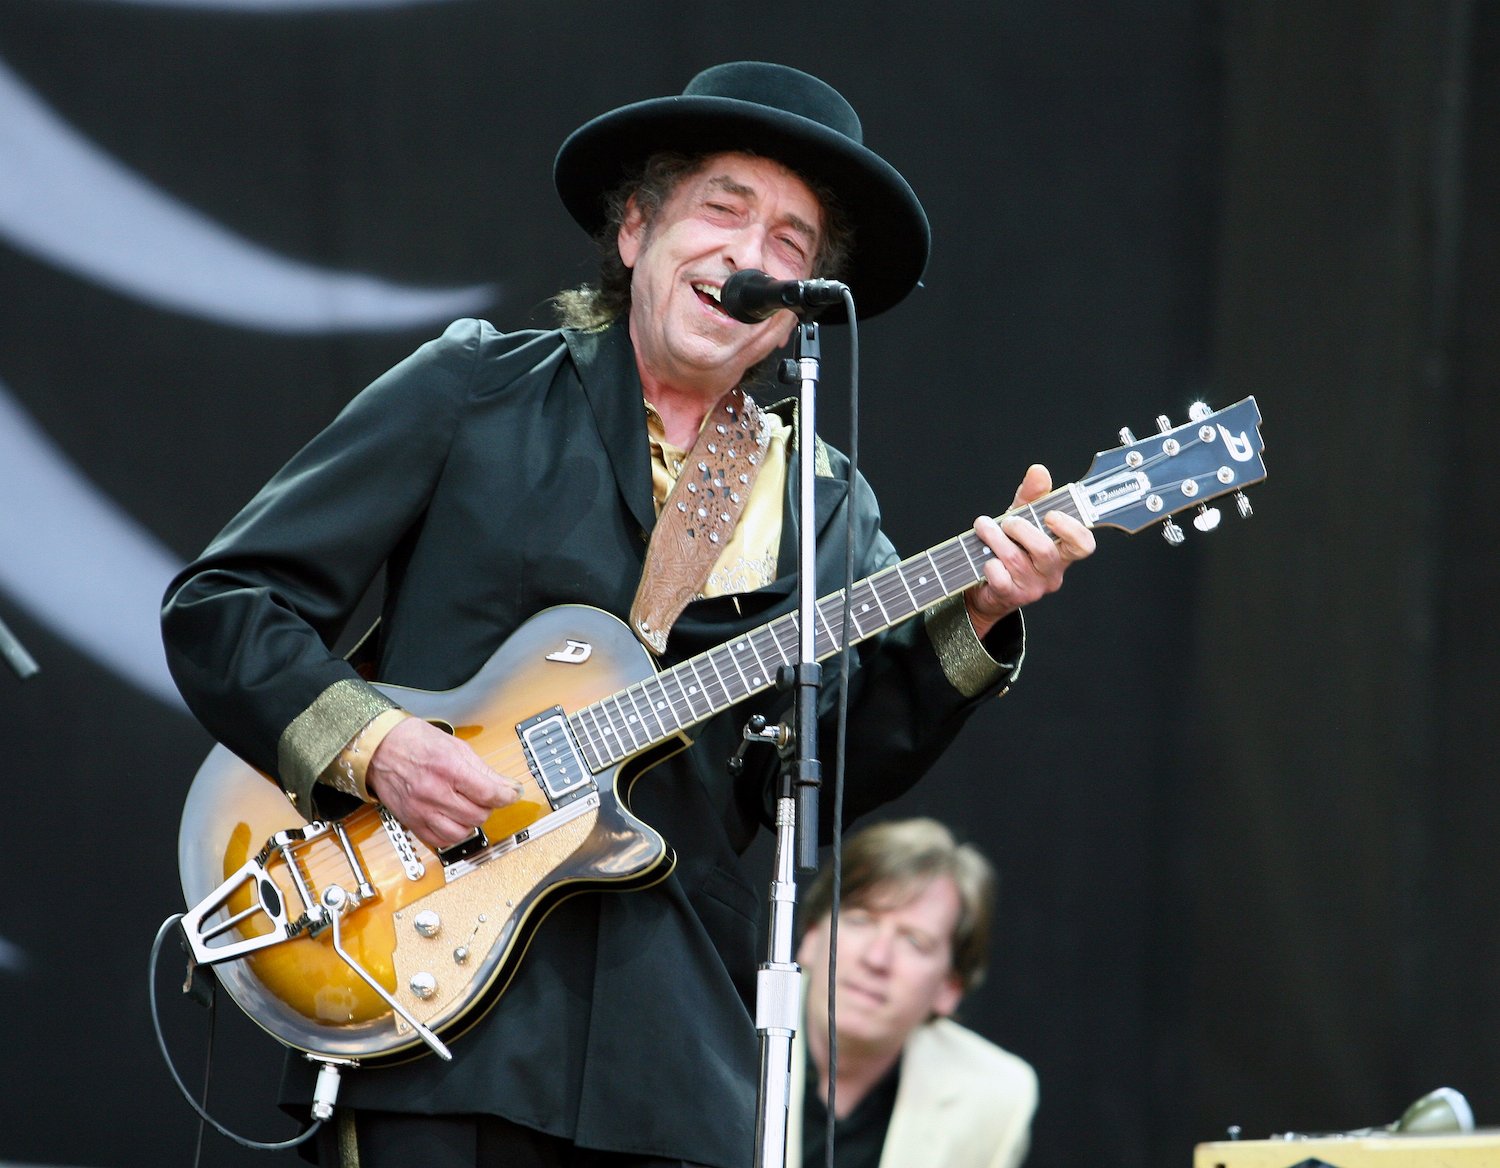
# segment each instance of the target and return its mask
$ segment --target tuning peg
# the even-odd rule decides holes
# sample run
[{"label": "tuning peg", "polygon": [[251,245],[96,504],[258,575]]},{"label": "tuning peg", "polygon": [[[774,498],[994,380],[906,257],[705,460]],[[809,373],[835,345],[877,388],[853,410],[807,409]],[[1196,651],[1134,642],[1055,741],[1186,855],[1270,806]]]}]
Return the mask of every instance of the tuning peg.
[{"label": "tuning peg", "polygon": [[1194,527],[1201,532],[1207,533],[1216,529],[1221,520],[1221,514],[1218,508],[1211,508],[1204,504],[1199,504],[1198,513],[1193,520]]},{"label": "tuning peg", "polygon": [[1241,490],[1235,492],[1235,498],[1239,516],[1243,519],[1253,516],[1253,508],[1247,496]]},{"label": "tuning peg", "polygon": [[1161,433],[1168,433],[1173,427],[1170,418],[1166,415],[1158,415],[1156,422]]},{"label": "tuning peg", "polygon": [[1172,518],[1168,518],[1164,521],[1162,529],[1163,537],[1170,546],[1180,546],[1185,540],[1185,534],[1179,525]]},{"label": "tuning peg", "polygon": [[1129,427],[1122,427],[1119,432],[1119,438],[1122,445],[1134,445],[1137,441],[1135,436]]},{"label": "tuning peg", "polygon": [[1207,404],[1201,401],[1196,401],[1189,407],[1188,414],[1191,421],[1202,421],[1211,416],[1213,412]]}]

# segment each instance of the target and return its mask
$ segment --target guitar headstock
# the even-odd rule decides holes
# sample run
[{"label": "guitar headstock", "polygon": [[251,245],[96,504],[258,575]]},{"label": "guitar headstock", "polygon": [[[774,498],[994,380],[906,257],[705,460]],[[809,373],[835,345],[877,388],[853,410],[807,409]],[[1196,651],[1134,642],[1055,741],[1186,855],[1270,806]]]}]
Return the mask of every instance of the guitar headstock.
[{"label": "guitar headstock", "polygon": [[1260,455],[1264,447],[1258,428],[1261,418],[1253,396],[1216,412],[1199,402],[1190,409],[1190,421],[1174,428],[1165,416],[1157,419],[1159,433],[1138,441],[1127,429],[1121,431],[1122,446],[1097,454],[1086,477],[1076,484],[1080,509],[1090,526],[1113,526],[1134,534],[1159,520],[1166,520],[1164,534],[1170,544],[1183,542],[1182,529],[1168,517],[1182,510],[1198,508],[1192,523],[1201,531],[1213,530],[1219,523],[1219,509],[1205,506],[1211,500],[1233,492],[1241,517],[1249,517],[1252,508],[1242,489],[1263,479],[1266,473]]}]

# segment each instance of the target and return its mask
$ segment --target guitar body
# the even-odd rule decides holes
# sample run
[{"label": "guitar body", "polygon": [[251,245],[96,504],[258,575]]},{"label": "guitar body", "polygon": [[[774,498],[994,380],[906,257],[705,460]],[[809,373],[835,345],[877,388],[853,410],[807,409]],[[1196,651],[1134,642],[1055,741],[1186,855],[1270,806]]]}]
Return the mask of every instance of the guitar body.
[{"label": "guitar body", "polygon": [[[660,881],[676,860],[663,838],[628,810],[629,785],[652,763],[684,746],[691,728],[772,685],[780,669],[799,660],[799,612],[784,615],[660,672],[624,624],[596,608],[565,606],[545,611],[523,625],[467,684],[441,694],[382,686],[404,709],[451,729],[497,771],[524,784],[520,801],[489,816],[478,839],[437,854],[413,838],[382,807],[362,806],[342,819],[299,824],[276,783],[220,747],[211,753],[192,785],[182,820],[178,856],[188,909],[181,921],[194,960],[213,966],[238,1005],[281,1042],[312,1054],[368,1061],[410,1057],[426,1047],[448,1055],[437,1035],[461,1032],[479,1018],[507,985],[536,927],[563,896],[588,889],[628,890]],[[1086,478],[1006,513],[1038,524],[1054,508],[1086,524],[1137,532],[1160,522],[1170,544],[1185,539],[1170,515],[1195,508],[1194,528],[1213,531],[1220,516],[1206,501],[1233,493],[1242,517],[1252,512],[1242,489],[1265,477],[1254,397],[1217,412],[1196,404],[1184,423],[1098,454]],[[981,580],[991,550],[968,531],[817,601],[812,648],[820,661],[839,651],[843,628],[855,642],[886,630]]]},{"label": "guitar body", "polygon": [[[494,768],[525,787],[517,802],[494,812],[482,826],[486,844],[440,855],[408,834],[382,809],[363,805],[311,840],[296,838],[305,830],[276,782],[220,746],[211,752],[190,787],[179,834],[180,873],[187,904],[215,907],[187,925],[200,961],[219,944],[268,943],[236,960],[208,959],[236,1003],[279,1041],[310,1053],[369,1061],[422,1053],[420,1036],[335,950],[331,928],[306,929],[288,938],[276,918],[291,919],[335,884],[346,893],[372,892],[340,917],[342,948],[397,1001],[431,1030],[458,1033],[479,1019],[507,985],[538,923],[566,895],[594,888],[631,889],[653,884],[668,875],[676,858],[660,835],[628,811],[628,786],[649,765],[686,744],[681,737],[598,773],[551,779],[523,747],[518,727],[555,706],[571,711],[655,674],[653,661],[623,623],[596,608],[565,606],[545,611],[523,625],[466,684],[443,693],[379,686],[404,709],[451,729]],[[291,840],[265,858],[267,840]]]}]

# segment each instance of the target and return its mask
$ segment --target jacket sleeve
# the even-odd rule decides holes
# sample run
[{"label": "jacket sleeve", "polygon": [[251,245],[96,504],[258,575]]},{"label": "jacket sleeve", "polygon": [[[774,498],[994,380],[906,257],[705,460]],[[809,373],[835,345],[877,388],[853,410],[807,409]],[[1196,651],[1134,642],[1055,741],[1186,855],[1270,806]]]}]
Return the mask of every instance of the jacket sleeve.
[{"label": "jacket sleeve", "polygon": [[403,534],[420,522],[471,388],[481,322],[461,320],[372,383],[282,469],[170,585],[163,604],[163,631],[169,668],[188,705],[209,732],[252,765],[278,778],[302,814],[312,815],[311,784],[366,722],[394,704],[329,649]]}]

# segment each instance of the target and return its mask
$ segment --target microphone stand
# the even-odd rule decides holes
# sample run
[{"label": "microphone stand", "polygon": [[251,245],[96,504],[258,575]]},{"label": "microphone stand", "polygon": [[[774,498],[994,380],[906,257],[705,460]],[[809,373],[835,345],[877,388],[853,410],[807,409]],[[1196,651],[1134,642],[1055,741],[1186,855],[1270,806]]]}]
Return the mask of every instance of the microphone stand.
[{"label": "microphone stand", "polygon": [[0,617],[0,654],[20,680],[24,681],[39,672],[39,667],[36,662]]},{"label": "microphone stand", "polygon": [[800,512],[799,579],[799,652],[796,666],[782,666],[777,683],[794,689],[791,732],[754,723],[745,730],[745,739],[778,742],[783,756],[776,814],[775,874],[771,885],[768,957],[757,971],[756,1021],[761,1053],[754,1168],[784,1168],[790,1098],[792,1044],[801,1015],[800,968],[794,961],[795,872],[814,872],[818,865],[818,805],[821,765],[817,757],[818,694],[821,671],[815,652],[817,582],[815,568],[815,394],[821,356],[817,322],[804,319],[797,326],[794,360],[787,362],[784,380],[799,380],[797,435]]}]

